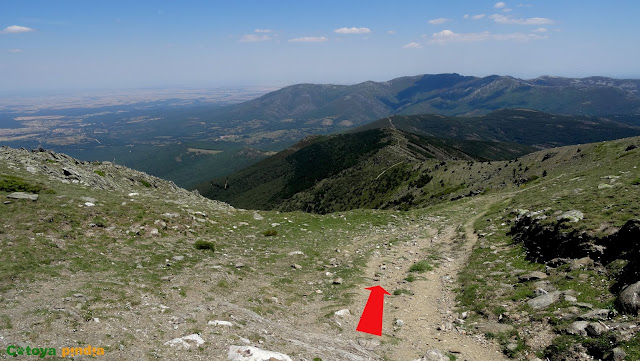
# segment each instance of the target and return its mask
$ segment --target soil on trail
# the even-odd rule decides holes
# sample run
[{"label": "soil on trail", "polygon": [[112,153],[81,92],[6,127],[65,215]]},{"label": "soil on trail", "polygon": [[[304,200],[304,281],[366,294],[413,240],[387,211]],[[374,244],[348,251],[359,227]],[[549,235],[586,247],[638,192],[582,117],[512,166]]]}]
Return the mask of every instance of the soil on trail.
[{"label": "soil on trail", "polygon": [[[458,273],[466,263],[477,237],[473,230],[473,223],[485,212],[485,205],[480,209],[468,205],[460,212],[470,218],[459,222],[451,218],[433,217],[425,229],[433,236],[420,238],[398,244],[375,253],[368,263],[367,276],[371,276],[372,285],[379,284],[392,293],[396,290],[405,290],[409,292],[386,297],[383,333],[392,337],[389,342],[385,342],[376,349],[376,353],[390,360],[412,360],[422,357],[427,350],[435,348],[445,353],[450,353],[456,356],[458,360],[507,360],[496,344],[479,335],[469,334],[460,324],[459,315],[454,311],[456,280]],[[422,273],[409,272],[410,267],[416,262],[429,259],[430,264],[434,265],[433,270]],[[405,280],[410,273],[416,278],[412,283]],[[362,293],[361,299],[366,301],[367,291]],[[416,224],[412,227],[425,227],[425,225]],[[361,307],[356,315],[361,315]]]}]

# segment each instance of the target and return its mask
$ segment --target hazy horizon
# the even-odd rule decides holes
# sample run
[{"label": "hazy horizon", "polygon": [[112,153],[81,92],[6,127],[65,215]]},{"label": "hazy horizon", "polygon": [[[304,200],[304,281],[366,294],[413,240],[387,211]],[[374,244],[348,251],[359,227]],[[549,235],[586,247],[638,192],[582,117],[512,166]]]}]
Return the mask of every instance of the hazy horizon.
[{"label": "hazy horizon", "polygon": [[632,1],[621,1],[614,4],[575,1],[457,1],[442,3],[434,1],[404,1],[391,4],[381,1],[353,2],[327,1],[322,3],[241,1],[229,3],[151,1],[95,3],[80,1],[55,2],[38,0],[0,4],[0,92],[109,90],[151,88],[203,88],[280,87],[300,83],[354,84],[366,81],[386,81],[397,77],[422,74],[453,73],[476,76],[507,75],[529,80],[544,75],[568,77],[606,76],[616,78],[640,78],[640,72],[635,61],[640,55],[640,48],[633,46],[640,32],[636,19],[640,4]]}]

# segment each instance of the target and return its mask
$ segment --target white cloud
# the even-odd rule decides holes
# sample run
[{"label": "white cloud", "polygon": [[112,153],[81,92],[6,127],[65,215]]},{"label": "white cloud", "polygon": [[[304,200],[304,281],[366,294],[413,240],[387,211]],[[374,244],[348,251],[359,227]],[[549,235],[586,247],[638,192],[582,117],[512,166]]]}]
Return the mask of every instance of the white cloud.
[{"label": "white cloud", "polygon": [[395,35],[397,32],[393,30],[388,30],[386,33],[390,35]]},{"label": "white cloud", "polygon": [[514,17],[498,14],[494,14],[489,17],[497,23],[504,24],[532,25],[539,25],[552,24],[553,20],[546,18],[537,17],[529,18],[512,18]]},{"label": "white cloud", "polygon": [[548,31],[549,30],[543,27],[539,27],[541,28],[538,28],[532,31],[536,32],[543,33]]},{"label": "white cloud", "polygon": [[437,33],[432,34],[431,37],[428,37],[430,43],[444,44],[458,42],[470,42],[487,40],[490,36],[489,32],[473,33],[456,33],[450,30],[444,30]]},{"label": "white cloud", "polygon": [[506,4],[505,2],[498,2],[494,4],[494,8],[500,9],[498,8],[503,8],[507,5]]},{"label": "white cloud", "polygon": [[493,34],[488,31],[476,33],[456,33],[450,30],[445,30],[435,33],[430,36],[425,35],[423,36],[428,44],[436,44],[443,45],[452,43],[475,42],[487,41],[491,40],[498,41],[508,41],[525,42],[531,40],[545,39],[549,37],[536,34],[513,33],[501,34]]},{"label": "white cloud", "polygon": [[474,20],[478,20],[483,18],[487,15],[485,14],[476,14],[478,15],[474,15],[470,17]]},{"label": "white cloud", "polygon": [[514,11],[510,8],[505,8],[503,9],[502,10],[503,13],[508,13]]},{"label": "white cloud", "polygon": [[21,49],[8,49],[8,52],[11,53],[21,53],[24,51]]},{"label": "white cloud", "polygon": [[403,46],[403,48],[422,48],[422,45],[418,43],[414,42],[412,42]]},{"label": "white cloud", "polygon": [[4,29],[5,30],[0,31],[0,34],[14,34],[18,33],[31,32],[36,30],[28,27],[13,25],[13,26],[9,26]]},{"label": "white cloud", "polygon": [[364,34],[372,32],[369,28],[363,27],[358,28],[354,27],[349,28],[345,27],[337,29],[334,30],[335,33],[344,34]]},{"label": "white cloud", "polygon": [[443,24],[449,21],[450,21],[450,19],[444,18],[436,18],[438,19],[433,19],[428,21],[428,23],[434,25],[438,25]]},{"label": "white cloud", "polygon": [[530,40],[537,40],[546,39],[549,37],[536,34],[513,33],[508,34],[495,34],[491,37],[496,40],[505,41],[526,42]]},{"label": "white cloud", "polygon": [[267,35],[247,34],[241,37],[239,41],[242,42],[258,42],[267,41],[272,39],[271,36]]},{"label": "white cloud", "polygon": [[270,29],[255,29],[254,33],[270,33],[274,31]]},{"label": "white cloud", "polygon": [[290,39],[287,41],[292,42],[324,42],[328,41],[328,38],[323,36],[324,37],[302,37]]}]

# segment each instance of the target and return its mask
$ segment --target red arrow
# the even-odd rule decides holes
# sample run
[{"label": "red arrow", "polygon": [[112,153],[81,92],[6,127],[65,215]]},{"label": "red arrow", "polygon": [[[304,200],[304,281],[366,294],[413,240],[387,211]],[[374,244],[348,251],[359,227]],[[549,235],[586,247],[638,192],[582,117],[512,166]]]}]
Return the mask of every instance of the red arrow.
[{"label": "red arrow", "polygon": [[371,291],[371,293],[366,304],[360,320],[356,330],[362,332],[380,336],[382,335],[382,323],[383,317],[384,295],[391,295],[385,289],[380,286],[373,286],[375,287],[364,288]]}]

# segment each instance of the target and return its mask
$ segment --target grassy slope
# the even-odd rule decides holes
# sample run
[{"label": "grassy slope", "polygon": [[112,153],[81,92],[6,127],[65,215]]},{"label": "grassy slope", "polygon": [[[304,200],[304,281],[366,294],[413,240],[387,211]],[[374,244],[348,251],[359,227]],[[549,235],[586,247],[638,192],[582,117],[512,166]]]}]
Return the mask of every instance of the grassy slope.
[{"label": "grassy slope", "polygon": [[[388,180],[403,180],[396,190],[404,187],[414,195],[414,207],[428,207],[406,213],[361,210],[323,216],[296,212],[290,213],[264,212],[264,219],[256,220],[251,212],[226,209],[205,200],[190,200],[167,189],[149,188],[140,183],[128,183],[125,174],[118,175],[129,185],[121,191],[106,192],[77,185],[52,182],[46,177],[0,163],[0,174],[20,177],[28,183],[40,184],[54,192],[42,192],[38,202],[18,201],[0,207],[2,241],[0,245],[0,286],[6,296],[0,299],[3,332],[38,341],[39,334],[49,334],[55,329],[67,338],[74,338],[68,325],[89,327],[86,321],[98,316],[105,326],[122,318],[146,317],[146,309],[139,304],[143,295],[151,302],[176,304],[176,309],[195,303],[209,302],[214,295],[228,293],[228,297],[246,305],[259,314],[274,318],[287,317],[295,305],[311,306],[320,303],[328,313],[346,304],[354,286],[361,282],[361,270],[371,248],[361,254],[355,241],[380,230],[385,237],[395,237],[395,222],[417,219],[435,209],[442,213],[462,200],[451,203],[450,199],[469,190],[482,190],[501,200],[475,226],[483,235],[461,277],[460,309],[474,311],[467,324],[487,319],[513,324],[517,332],[495,336],[506,346],[515,341],[518,346],[514,355],[530,349],[553,356],[563,352],[552,348],[545,351],[526,345],[522,332],[547,325],[559,332],[571,319],[561,315],[571,312],[571,304],[560,303],[550,311],[530,312],[525,303],[533,294],[532,284],[517,283],[514,270],[544,270],[544,265],[527,262],[524,250],[507,236],[513,218],[512,209],[542,210],[552,217],[556,212],[577,209],[585,214],[585,219],[567,228],[596,234],[609,227],[619,227],[628,219],[640,217],[640,170],[640,148],[631,149],[630,145],[640,146],[639,137],[610,142],[551,149],[524,156],[517,160],[485,163],[450,160],[445,162],[428,160],[415,169],[404,168]],[[595,307],[611,307],[613,296],[607,291],[614,275],[587,268],[566,274],[552,271],[548,280],[560,290],[573,289],[579,301],[592,303]],[[80,319],[49,309],[37,309],[28,314],[17,314],[12,298],[26,290],[35,301],[38,297],[29,286],[44,281],[65,293],[59,299],[81,292],[92,301],[77,308]],[[90,342],[113,345],[109,352],[117,352],[117,344],[129,350],[136,346],[136,335],[122,331],[110,332],[106,329]],[[162,351],[160,343],[175,336],[167,315],[142,342]],[[323,265],[338,263],[331,271],[344,279],[343,285],[332,285],[330,281],[316,284],[322,295],[299,286],[303,282],[316,282]],[[193,243],[199,239],[215,241],[218,250],[214,255],[193,249]],[[298,249],[309,255],[296,261],[303,269],[293,272],[288,252]],[[639,354],[637,338],[619,343],[629,352],[630,361]],[[192,273],[192,281],[167,285],[162,278]],[[188,330],[205,332],[204,317],[191,318]],[[255,287],[262,290],[260,295],[247,300],[247,295],[228,291]],[[590,343],[589,339],[560,336],[557,342]],[[274,281],[269,288],[256,282],[259,274]],[[97,198],[96,207],[83,207],[85,196]],[[108,165],[98,167],[108,177],[118,173]],[[336,247],[349,250],[353,256],[336,255]],[[187,256],[184,262],[165,261],[182,254]],[[265,238],[262,232],[275,228],[277,235]],[[159,227],[161,237],[153,237],[147,232]],[[282,304],[269,301],[272,296],[282,298]],[[205,211],[209,216],[202,218],[193,211]],[[232,265],[242,262],[249,267],[238,269]],[[139,192],[140,196],[128,196],[127,192]],[[167,217],[164,213],[177,213],[178,217]],[[166,227],[157,224],[155,220],[164,220]],[[196,352],[211,352],[210,347]],[[44,161],[49,168],[58,166]],[[131,311],[121,309],[127,303]]]},{"label": "grassy slope", "polygon": [[[218,179],[196,186],[200,193],[210,198],[229,202],[235,206],[246,208],[273,209],[282,205],[281,209],[313,211],[321,213],[362,207],[367,208],[381,207],[391,190],[401,183],[419,168],[419,164],[428,159],[440,160],[480,158],[511,155],[520,155],[527,152],[527,147],[500,143],[445,140],[409,134],[400,131],[372,129],[368,131],[323,137],[310,138],[268,159],[225,178]],[[223,189],[226,180],[229,189]],[[295,196],[296,200],[288,201]],[[384,170],[394,166],[388,171]]]}]

